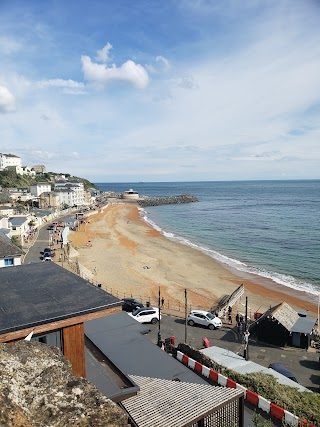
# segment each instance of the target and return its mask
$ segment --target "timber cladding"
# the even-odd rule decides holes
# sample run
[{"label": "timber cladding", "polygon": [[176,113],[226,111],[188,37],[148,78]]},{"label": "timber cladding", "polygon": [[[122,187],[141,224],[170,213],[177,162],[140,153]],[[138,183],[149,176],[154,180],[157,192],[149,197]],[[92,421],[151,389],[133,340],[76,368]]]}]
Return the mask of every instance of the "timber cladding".
[{"label": "timber cladding", "polygon": [[7,343],[13,341],[17,341],[26,337],[32,331],[34,335],[48,332],[74,325],[87,321],[111,315],[122,311],[122,306],[116,306],[110,308],[78,316],[72,317],[58,321],[50,322],[41,324],[33,327],[29,327],[25,329],[20,329],[13,332],[3,333],[5,334],[0,335],[0,342]]},{"label": "timber cladding", "polygon": [[71,362],[73,374],[77,376],[84,377],[86,376],[85,365],[85,355],[84,332],[84,323],[75,325],[69,326],[62,329],[63,349],[63,353],[66,358]]}]

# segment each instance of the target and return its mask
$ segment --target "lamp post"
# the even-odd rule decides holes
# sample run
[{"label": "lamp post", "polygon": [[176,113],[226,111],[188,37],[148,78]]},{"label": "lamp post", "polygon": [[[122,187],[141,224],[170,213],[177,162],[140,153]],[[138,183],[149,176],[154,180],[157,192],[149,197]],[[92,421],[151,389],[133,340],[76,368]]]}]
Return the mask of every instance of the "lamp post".
[{"label": "lamp post", "polygon": [[184,342],[186,345],[187,341],[187,289],[185,289],[185,338]]},{"label": "lamp post", "polygon": [[245,316],[245,323],[244,342],[244,356],[245,360],[249,360],[249,340],[248,321],[248,297],[246,297]]},{"label": "lamp post", "polygon": [[160,347],[162,347],[161,330],[161,302],[160,287],[159,285],[158,300],[158,311],[159,315],[158,330],[158,340],[157,345]]}]

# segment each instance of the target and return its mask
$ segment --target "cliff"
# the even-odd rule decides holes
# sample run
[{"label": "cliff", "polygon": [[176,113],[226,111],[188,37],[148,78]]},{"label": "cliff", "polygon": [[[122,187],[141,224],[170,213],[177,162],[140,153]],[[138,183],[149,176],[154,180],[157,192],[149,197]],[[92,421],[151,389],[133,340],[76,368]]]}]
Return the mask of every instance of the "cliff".
[{"label": "cliff", "polygon": [[128,416],[115,404],[98,391],[96,387],[83,378],[72,376],[70,364],[57,348],[34,342],[21,341],[12,345],[0,343],[0,426],[17,427],[84,427],[88,426],[103,427],[123,427],[128,426]]}]

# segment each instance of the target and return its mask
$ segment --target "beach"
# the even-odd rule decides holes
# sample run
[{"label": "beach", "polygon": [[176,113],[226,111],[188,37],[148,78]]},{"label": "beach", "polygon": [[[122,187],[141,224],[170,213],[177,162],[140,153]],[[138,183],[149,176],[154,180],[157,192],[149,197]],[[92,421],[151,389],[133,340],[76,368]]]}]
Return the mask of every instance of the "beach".
[{"label": "beach", "polygon": [[270,307],[285,301],[293,307],[308,310],[310,315],[317,317],[317,302],[309,294],[286,287],[269,280],[249,275],[241,277],[211,257],[191,247],[169,239],[153,228],[141,218],[138,206],[134,203],[126,203],[113,201],[102,211],[90,216],[85,224],[81,224],[79,230],[70,234],[68,238],[71,245],[79,253],[73,259],[92,272],[92,281],[120,298],[131,295],[145,303],[149,301],[155,305],[158,298],[159,287],[167,309],[180,306],[181,315],[184,315],[185,289],[187,290],[187,302],[189,308],[201,308],[207,310],[214,306],[223,296],[231,294],[243,283],[245,291],[243,297],[233,309],[244,313],[245,299],[248,298],[248,310],[251,315],[256,311],[263,312]]}]

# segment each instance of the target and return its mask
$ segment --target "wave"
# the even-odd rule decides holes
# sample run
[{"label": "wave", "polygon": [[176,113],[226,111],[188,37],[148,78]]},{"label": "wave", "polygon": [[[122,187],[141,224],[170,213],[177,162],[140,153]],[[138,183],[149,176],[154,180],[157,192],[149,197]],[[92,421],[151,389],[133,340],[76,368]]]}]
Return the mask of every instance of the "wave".
[{"label": "wave", "polygon": [[292,276],[269,271],[257,267],[251,266],[236,259],[229,257],[209,248],[196,244],[187,239],[177,235],[171,232],[167,232],[149,218],[145,209],[139,208],[142,219],[147,223],[166,237],[166,238],[171,239],[185,245],[200,251],[233,269],[237,270],[240,272],[262,277],[273,281],[278,284],[300,291],[306,292],[313,295],[319,295],[319,289],[315,286],[305,281],[297,279]]}]

